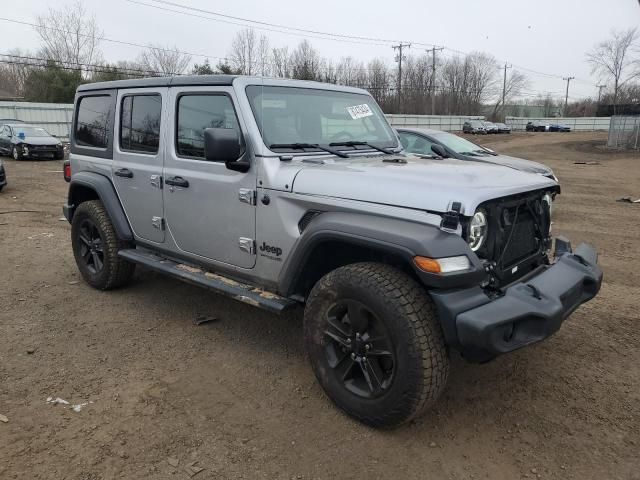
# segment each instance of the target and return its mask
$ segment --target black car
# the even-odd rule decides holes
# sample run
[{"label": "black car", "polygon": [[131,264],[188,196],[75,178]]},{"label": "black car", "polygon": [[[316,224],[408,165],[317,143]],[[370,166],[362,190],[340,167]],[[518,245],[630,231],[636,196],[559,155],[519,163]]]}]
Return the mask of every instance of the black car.
[{"label": "black car", "polygon": [[7,183],[6,177],[6,173],[1,158],[0,161],[0,193],[4,187]]},{"label": "black car", "polygon": [[528,132],[530,131],[535,132],[543,132],[548,131],[549,127],[549,126],[540,122],[536,121],[531,121],[526,124],[525,130]]},{"label": "black car", "polygon": [[21,160],[27,158],[51,158],[59,160],[64,158],[64,148],[62,143],[57,139],[51,135],[43,128],[18,122],[0,124],[0,153],[11,156],[16,160]]}]

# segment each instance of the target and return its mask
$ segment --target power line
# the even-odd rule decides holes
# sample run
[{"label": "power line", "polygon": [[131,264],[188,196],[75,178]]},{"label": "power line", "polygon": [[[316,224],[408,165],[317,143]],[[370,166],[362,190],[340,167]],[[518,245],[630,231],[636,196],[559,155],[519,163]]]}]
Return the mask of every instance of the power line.
[{"label": "power line", "polygon": [[[383,40],[379,41],[350,39],[347,35],[341,36],[342,38],[337,34],[320,32],[314,33],[310,30],[296,29],[292,27],[284,27],[293,30],[300,30],[297,32],[280,29],[282,27],[276,26],[272,27],[262,26],[256,26],[252,27],[260,30],[304,37],[359,44],[382,46],[387,46],[395,40]],[[173,9],[151,4],[136,0],[127,0],[128,2],[152,8],[202,19],[244,27],[248,27],[247,23],[240,23],[237,21],[214,18],[185,11]],[[182,9],[208,12],[208,11],[186,6],[180,6]],[[209,15],[219,15],[212,11]],[[246,22],[254,22],[250,20],[242,20]],[[267,22],[257,22],[261,24]],[[311,33],[302,33],[306,31]]]},{"label": "power line", "polygon": [[[198,12],[238,21],[281,29],[310,34],[328,36],[345,39],[349,39],[368,42],[378,42],[387,43],[402,42],[401,40],[397,40],[369,37],[343,34],[298,28],[285,25],[256,20],[224,14],[217,12],[202,9],[178,3],[165,0],[150,0],[151,2],[180,8],[186,10]],[[135,3],[140,3],[132,0],[126,0]]]}]

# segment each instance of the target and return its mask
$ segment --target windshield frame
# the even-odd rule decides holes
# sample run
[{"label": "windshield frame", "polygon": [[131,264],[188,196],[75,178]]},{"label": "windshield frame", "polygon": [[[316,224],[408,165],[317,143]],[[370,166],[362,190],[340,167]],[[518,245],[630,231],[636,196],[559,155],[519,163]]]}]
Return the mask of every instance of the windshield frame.
[{"label": "windshield frame", "polygon": [[[385,149],[395,150],[399,148],[400,143],[395,131],[388,121],[384,113],[376,101],[368,92],[350,87],[339,89],[340,85],[327,84],[327,89],[317,85],[299,85],[265,82],[264,84],[256,83],[250,83],[243,85],[246,100],[257,129],[257,137],[265,150],[279,156],[283,154],[296,156],[312,154],[333,155],[320,148],[270,148],[271,142],[263,136],[262,126],[256,111],[257,103],[249,89],[262,87],[271,89],[276,88],[291,90],[303,90],[317,92],[324,92],[329,95],[342,94],[353,96],[361,96],[368,103],[382,125],[383,129],[388,133],[390,140],[385,142],[379,142],[375,140],[368,140],[361,138],[353,138],[352,141],[371,143]],[[279,143],[315,143],[324,147],[329,147],[346,153],[360,151],[377,151],[377,149],[366,145],[344,146],[329,146],[336,140],[326,139],[327,143],[307,142],[297,137],[290,142],[274,142]]]}]

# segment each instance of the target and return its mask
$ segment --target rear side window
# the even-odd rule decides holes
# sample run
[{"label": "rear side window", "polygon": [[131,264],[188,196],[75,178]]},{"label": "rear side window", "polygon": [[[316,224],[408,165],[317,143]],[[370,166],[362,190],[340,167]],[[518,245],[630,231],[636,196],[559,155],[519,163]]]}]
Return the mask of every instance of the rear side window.
[{"label": "rear side window", "polygon": [[89,96],[81,98],[78,108],[75,135],[75,142],[80,146],[85,146],[99,148],[107,148],[109,133],[109,119],[111,115],[111,96]]},{"label": "rear side window", "polygon": [[178,100],[177,125],[177,137],[176,142],[178,155],[187,157],[200,158],[204,159],[204,129],[209,128],[220,128],[235,129],[241,135],[236,114],[231,99],[225,95],[210,95],[182,95]]},{"label": "rear side window", "polygon": [[123,97],[122,102],[120,128],[120,147],[125,150],[146,153],[157,153],[159,144],[162,100],[160,95],[134,95]]}]

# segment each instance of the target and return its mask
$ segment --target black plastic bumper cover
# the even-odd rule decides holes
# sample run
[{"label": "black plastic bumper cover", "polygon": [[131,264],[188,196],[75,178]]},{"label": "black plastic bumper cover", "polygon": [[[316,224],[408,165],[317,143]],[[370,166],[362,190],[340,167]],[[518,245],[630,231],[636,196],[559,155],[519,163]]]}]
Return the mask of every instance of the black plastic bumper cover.
[{"label": "black plastic bumper cover", "polygon": [[550,336],[558,330],[563,322],[577,307],[591,299],[598,293],[602,282],[603,274],[597,263],[597,254],[594,248],[582,243],[574,252],[562,255],[554,264],[535,276],[509,286],[502,296],[492,300],[480,292],[479,288],[435,295],[434,300],[438,308],[447,340],[453,346],[476,357],[484,355],[489,357],[515,350],[540,341]]}]

